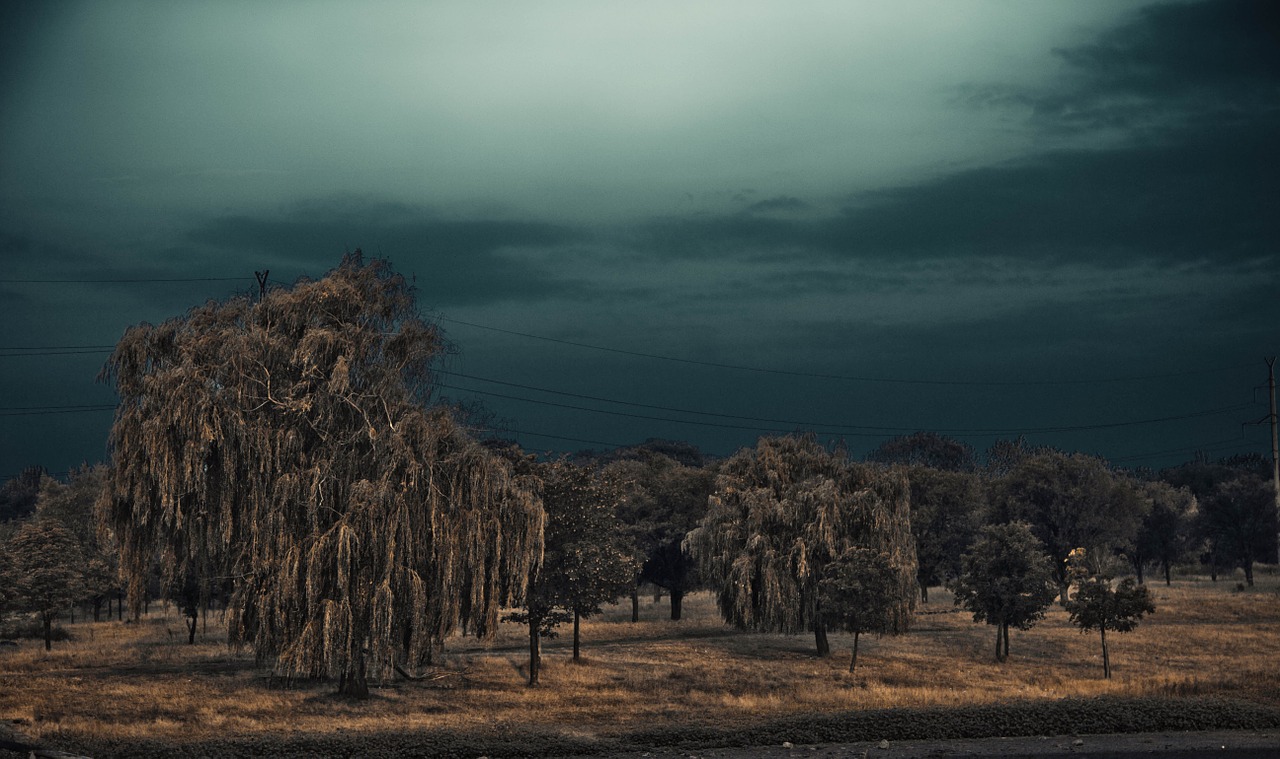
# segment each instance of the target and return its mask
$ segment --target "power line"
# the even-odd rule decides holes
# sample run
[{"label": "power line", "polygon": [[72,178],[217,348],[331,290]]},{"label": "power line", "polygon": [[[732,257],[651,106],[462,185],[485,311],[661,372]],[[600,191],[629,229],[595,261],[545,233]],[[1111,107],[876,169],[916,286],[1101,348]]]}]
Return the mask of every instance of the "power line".
[{"label": "power line", "polygon": [[[441,374],[563,396],[648,409],[740,420],[789,425],[793,428],[821,427],[832,428],[830,434],[847,434],[833,430],[864,430],[879,433],[860,435],[878,437],[888,433],[910,432],[926,428],[920,426],[908,427],[838,424],[744,416],[632,402],[555,390],[443,370]],[[1168,416],[1119,422],[1041,427],[977,428],[928,428],[935,432],[949,434],[1004,435],[1066,432],[1116,428],[1174,421],[1236,412],[1249,407],[1248,403],[1233,406]],[[509,395],[444,384],[440,387],[524,402],[627,417],[731,428],[763,430],[767,428],[740,426],[672,419],[605,410]]]},{"label": "power line", "polygon": [[242,277],[192,277],[190,278],[131,278],[109,279],[102,278],[84,279],[14,279],[0,280],[0,284],[102,284],[125,283],[163,283],[196,282],[243,281],[252,278]]},{"label": "power line", "polygon": [[0,358],[10,358],[33,357],[61,355],[93,355],[113,352],[114,347],[109,348],[78,350],[32,350],[18,349],[26,352],[12,352],[16,349],[3,349],[10,352],[0,352]]},{"label": "power line", "polygon": [[1150,380],[1199,375],[1244,368],[1245,364],[1182,372],[1089,379],[1035,380],[946,380],[845,375],[795,371],[700,360],[636,351],[585,343],[495,327],[438,315],[439,320],[505,334],[581,348],[678,363],[775,375],[875,383],[944,386],[1055,386],[1100,384]]},{"label": "power line", "polygon": [[104,405],[94,406],[70,407],[61,408],[53,407],[42,410],[14,410],[4,409],[0,410],[0,417],[25,416],[34,416],[90,412],[113,411],[118,407],[114,404],[110,405]]},{"label": "power line", "polygon": [[71,350],[85,349],[100,350],[104,349],[109,350],[115,349],[115,345],[109,344],[100,344],[98,345],[72,345],[50,346],[10,346],[0,347],[0,351],[38,351]]}]

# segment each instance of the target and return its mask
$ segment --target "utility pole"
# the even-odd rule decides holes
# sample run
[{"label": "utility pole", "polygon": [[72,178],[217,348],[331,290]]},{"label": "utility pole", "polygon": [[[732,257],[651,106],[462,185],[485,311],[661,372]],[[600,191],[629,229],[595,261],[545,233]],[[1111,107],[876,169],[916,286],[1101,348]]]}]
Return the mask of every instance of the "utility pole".
[{"label": "utility pole", "polygon": [[254,273],[260,288],[260,301],[265,298],[265,288],[268,280],[269,270],[264,270],[262,271],[255,271]]},{"label": "utility pole", "polygon": [[[1269,419],[1271,431],[1271,452],[1273,467],[1273,490],[1277,510],[1280,514],[1280,444],[1278,444],[1276,391],[1275,378],[1275,368],[1276,356],[1265,358],[1269,371],[1268,387],[1269,391]],[[1280,532],[1277,534],[1277,563],[1280,563]]]}]

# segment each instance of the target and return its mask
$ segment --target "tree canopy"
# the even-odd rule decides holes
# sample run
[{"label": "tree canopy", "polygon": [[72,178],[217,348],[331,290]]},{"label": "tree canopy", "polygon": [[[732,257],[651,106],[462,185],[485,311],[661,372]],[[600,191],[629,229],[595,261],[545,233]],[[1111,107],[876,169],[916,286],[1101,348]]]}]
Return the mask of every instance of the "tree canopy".
[{"label": "tree canopy", "polygon": [[158,555],[169,585],[186,574],[235,578],[228,634],[288,675],[338,677],[342,692],[364,695],[368,669],[377,677],[390,671],[399,648],[412,658],[463,622],[482,635],[496,626],[498,605],[517,603],[541,559],[543,513],[537,498],[504,462],[462,434],[446,412],[427,408],[435,384],[434,363],[447,349],[440,331],[417,316],[411,286],[384,261],[364,262],[358,251],[321,279],[270,290],[260,299],[245,297],[207,303],[159,325],[141,324],[126,331],[103,372],[121,398],[109,441],[112,459],[102,513],[120,541],[121,566],[136,615],[149,567]]},{"label": "tree canopy", "polygon": [[1108,578],[1093,577],[1081,583],[1075,597],[1066,607],[1072,621],[1084,632],[1095,629],[1100,632],[1105,679],[1112,677],[1106,635],[1107,631],[1126,632],[1134,630],[1142,617],[1156,611],[1146,587],[1136,584],[1132,578],[1125,578],[1114,588]]},{"label": "tree canopy", "polygon": [[1082,547],[1099,560],[1127,548],[1137,532],[1145,503],[1136,483],[1112,472],[1104,460],[1095,457],[1051,451],[1042,451],[1021,461],[1004,477],[993,485],[993,523],[1018,521],[1027,523],[1053,559],[1053,571],[1065,603],[1068,586],[1065,561],[1073,549]]},{"label": "tree canopy", "polygon": [[916,593],[916,559],[910,524],[908,483],[902,473],[851,462],[842,450],[825,449],[811,436],[762,437],[755,448],[742,450],[723,463],[706,515],[685,542],[709,582],[718,588],[718,604],[725,620],[741,628],[790,633],[813,629],[819,654],[829,653],[818,587],[828,565],[851,548],[876,548],[887,555],[897,577],[891,629],[900,630],[908,626]]},{"label": "tree canopy", "polygon": [[37,613],[43,625],[46,651],[51,648],[52,623],[58,614],[82,597],[84,560],[79,541],[71,530],[55,519],[34,519],[23,524],[4,546],[7,556],[0,582],[6,586],[10,604],[21,610]]},{"label": "tree canopy", "polygon": [[1028,629],[1041,619],[1055,596],[1054,568],[1041,543],[1025,523],[1008,523],[983,527],[972,549],[962,557],[962,571],[951,585],[957,603],[972,612],[975,620],[996,626],[996,659],[1001,662],[1008,658],[1008,628]]}]

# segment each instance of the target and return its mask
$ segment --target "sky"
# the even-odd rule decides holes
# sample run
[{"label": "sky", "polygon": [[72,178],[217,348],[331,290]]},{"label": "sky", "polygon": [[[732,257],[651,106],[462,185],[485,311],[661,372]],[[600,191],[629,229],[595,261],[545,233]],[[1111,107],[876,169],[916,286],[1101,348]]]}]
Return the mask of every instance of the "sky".
[{"label": "sky", "polygon": [[256,290],[253,272],[266,269],[277,286],[322,274],[357,247],[413,279],[423,316],[439,323],[459,350],[444,363],[443,396],[481,401],[528,450],[571,451],[667,437],[724,456],[764,435],[806,428],[860,456],[893,435],[935,429],[984,450],[1001,436],[1104,456],[1124,466],[1164,467],[1194,456],[1269,451],[1266,409],[1267,357],[1280,353],[1280,5],[1266,1],[1016,3],[992,1],[612,3],[80,2],[7,2],[0,11],[0,477],[37,463],[55,472],[104,459],[114,393],[96,378],[110,347],[132,325],[169,319],[204,301]]}]

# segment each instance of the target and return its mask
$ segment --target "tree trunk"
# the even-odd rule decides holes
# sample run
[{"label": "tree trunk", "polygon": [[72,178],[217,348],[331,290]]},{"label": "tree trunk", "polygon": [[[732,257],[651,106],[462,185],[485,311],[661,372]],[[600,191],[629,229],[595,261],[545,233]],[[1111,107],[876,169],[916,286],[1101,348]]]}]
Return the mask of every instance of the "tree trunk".
[{"label": "tree trunk", "polygon": [[117,617],[118,621],[123,621],[123,607],[124,593],[117,593]]},{"label": "tree trunk", "polygon": [[572,659],[574,663],[580,663],[580,612],[575,608],[573,620],[573,654]]},{"label": "tree trunk", "polygon": [[920,582],[919,584],[921,596],[921,600],[923,605],[927,605],[929,602],[928,595],[929,597],[928,587],[925,582]]},{"label": "tree trunk", "polygon": [[818,655],[824,657],[830,655],[830,647],[824,621],[819,616],[814,622],[815,641]]},{"label": "tree trunk", "polygon": [[854,673],[856,666],[858,653],[859,631],[855,630],[852,650],[852,654],[849,672]]},{"label": "tree trunk", "polygon": [[103,599],[101,596],[95,596],[93,600],[93,612],[94,622],[96,623],[100,621],[100,616]]},{"label": "tree trunk", "polygon": [[540,645],[539,622],[531,618],[529,622],[529,680],[528,685],[531,687],[537,685],[539,680],[540,660]]},{"label": "tree trunk", "polygon": [[1167,560],[1163,562],[1164,575],[1166,582],[1166,587],[1171,585],[1171,563]]},{"label": "tree trunk", "polygon": [[636,624],[639,620],[639,588],[637,586],[632,588],[631,595],[631,622]]},{"label": "tree trunk", "polygon": [[1144,574],[1143,567],[1143,562],[1135,561],[1136,576],[1138,584],[1143,585],[1145,584]]},{"label": "tree trunk", "polygon": [[1104,666],[1104,679],[1110,679],[1111,675],[1109,664],[1109,655],[1105,632],[1105,626],[1100,626],[1103,662]]},{"label": "tree trunk", "polygon": [[682,602],[684,593],[682,589],[670,589],[671,608],[670,617],[672,621],[680,621],[682,613]]},{"label": "tree trunk", "polygon": [[1254,586],[1253,566],[1253,562],[1251,559],[1247,559],[1242,563],[1244,571],[1247,585],[1250,587]]},{"label": "tree trunk", "polygon": [[52,634],[52,623],[53,613],[49,612],[44,612],[42,613],[45,648],[47,652],[51,650]]},{"label": "tree trunk", "polygon": [[186,622],[188,629],[188,644],[193,645],[195,641],[196,632],[198,620],[198,616],[194,613],[189,613]]},{"label": "tree trunk", "polygon": [[[338,694],[347,697],[362,699],[367,699],[369,695],[366,674],[366,668],[363,654],[357,655],[357,661],[345,672],[340,677],[338,689]],[[193,625],[197,620],[193,619]]]},{"label": "tree trunk", "polygon": [[1003,651],[1003,656],[1002,661],[1008,660],[1009,654],[1009,627],[1007,622],[1002,625]]}]

